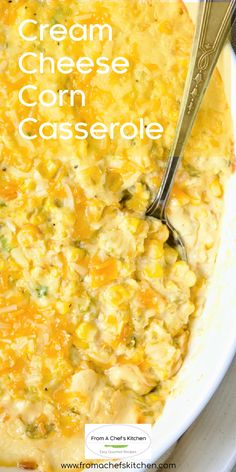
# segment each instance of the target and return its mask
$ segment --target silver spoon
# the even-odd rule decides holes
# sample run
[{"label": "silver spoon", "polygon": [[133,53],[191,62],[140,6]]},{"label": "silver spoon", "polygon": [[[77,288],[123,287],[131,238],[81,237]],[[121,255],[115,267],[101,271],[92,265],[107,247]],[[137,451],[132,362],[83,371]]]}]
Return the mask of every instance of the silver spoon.
[{"label": "silver spoon", "polygon": [[173,185],[176,173],[182,157],[185,146],[190,134],[198,112],[210,80],[220,54],[231,29],[234,20],[236,16],[236,0],[200,0],[198,16],[189,68],[179,114],[174,142],[168,160],[167,165],[160,188],[153,202],[147,210],[146,215],[159,219],[169,228],[169,236],[168,243],[177,248],[181,258],[187,261],[187,254],[185,245],[181,236],[168,219],[166,210],[169,198]]}]

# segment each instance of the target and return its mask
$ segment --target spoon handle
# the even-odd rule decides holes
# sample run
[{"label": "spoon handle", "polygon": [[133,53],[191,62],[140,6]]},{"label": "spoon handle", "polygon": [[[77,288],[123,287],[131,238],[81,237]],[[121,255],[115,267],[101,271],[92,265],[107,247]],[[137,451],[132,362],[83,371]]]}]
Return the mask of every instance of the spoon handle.
[{"label": "spoon handle", "polygon": [[174,181],[176,173],[182,157],[185,146],[192,129],[197,114],[216,64],[236,16],[236,0],[200,0],[198,17],[189,68],[181,105],[174,143],[170,153],[167,165],[159,191],[153,202],[147,210],[147,215],[165,220],[165,211],[168,200]]}]

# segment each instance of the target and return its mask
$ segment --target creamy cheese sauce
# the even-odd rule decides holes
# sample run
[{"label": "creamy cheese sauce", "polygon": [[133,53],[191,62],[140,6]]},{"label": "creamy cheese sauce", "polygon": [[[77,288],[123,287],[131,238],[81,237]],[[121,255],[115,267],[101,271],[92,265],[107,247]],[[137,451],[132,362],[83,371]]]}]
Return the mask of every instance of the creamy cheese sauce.
[{"label": "creamy cheese sauce", "polygon": [[[83,424],[88,423],[151,423],[160,415],[175,374],[180,368],[187,350],[190,317],[199,311],[204,300],[206,283],[214,264],[225,179],[230,171],[231,145],[230,115],[219,74],[215,74],[185,153],[183,165],[179,171],[170,204],[169,216],[184,237],[189,254],[190,266],[179,260],[177,251],[167,245],[168,231],[160,222],[143,216],[158,187],[173,139],[186,74],[192,38],[192,27],[184,7],[178,2],[123,0],[96,1],[26,0],[2,1],[0,25],[0,129],[0,330],[0,380],[0,462],[9,465],[30,463],[44,470],[59,469],[61,463],[83,459]],[[73,123],[84,120],[89,124],[99,119],[108,125],[112,121],[144,119],[147,124],[158,119],[164,127],[163,139],[155,142],[146,137],[128,142],[117,136],[115,140],[59,141],[25,141],[18,136],[16,129],[26,112],[18,99],[18,92],[29,80],[17,67],[18,56],[25,51],[39,52],[43,50],[57,61],[63,55],[91,57],[95,60],[104,54],[112,61],[118,54],[127,57],[131,66],[122,78],[112,73],[102,77],[93,72],[83,77],[76,69],[68,76],[35,73],[31,78],[34,87],[30,100],[36,100],[34,115],[40,120],[57,122],[69,119]],[[28,44],[17,36],[20,22],[34,17],[38,24],[65,24],[68,32],[72,24],[108,23],[112,25],[113,38],[105,37],[98,41],[72,41],[68,34],[56,46],[48,32]],[[38,92],[48,88],[56,90],[86,88],[88,99],[87,107],[76,106],[72,108],[69,99],[45,109],[37,98]]]}]

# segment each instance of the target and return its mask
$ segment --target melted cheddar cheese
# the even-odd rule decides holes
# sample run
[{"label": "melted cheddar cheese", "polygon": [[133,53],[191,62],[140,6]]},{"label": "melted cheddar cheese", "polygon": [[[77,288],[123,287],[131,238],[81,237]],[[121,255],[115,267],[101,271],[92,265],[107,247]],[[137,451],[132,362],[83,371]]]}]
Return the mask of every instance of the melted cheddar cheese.
[{"label": "melted cheddar cheese", "polygon": [[[167,244],[168,231],[159,221],[145,218],[145,211],[157,191],[173,139],[188,63],[192,39],[192,26],[186,11],[179,1],[142,0],[2,0],[0,24],[0,281],[0,463],[7,465],[38,466],[42,471],[60,469],[60,463],[80,461],[83,457],[83,427],[85,423],[151,423],[160,415],[174,375],[180,368],[187,350],[190,316],[199,311],[206,284],[214,260],[225,179],[230,170],[231,140],[230,116],[219,74],[214,75],[185,153],[183,164],[178,174],[170,203],[169,217],[184,237],[189,253],[190,265],[180,260],[176,251]],[[69,76],[44,74],[31,74],[30,81],[40,90],[85,89],[88,99],[86,107],[65,105],[46,108],[37,103],[32,112],[39,121],[102,121],[108,125],[111,121],[136,120],[142,116],[147,124],[158,119],[164,127],[163,139],[155,142],[147,139],[128,142],[118,137],[114,140],[62,141],[26,141],[19,137],[16,127],[25,116],[25,107],[18,102],[18,91],[30,80],[18,67],[18,57],[25,51],[43,51],[56,59],[65,55],[73,57],[126,56],[131,64],[128,72],[121,77],[113,73],[103,76],[92,73],[82,77],[75,69]],[[36,18],[39,23],[71,25],[76,22],[84,24],[109,22],[113,29],[113,41],[85,41],[74,43],[68,39],[56,44],[46,34],[43,41],[25,42],[18,37],[19,23],[28,18]]]}]

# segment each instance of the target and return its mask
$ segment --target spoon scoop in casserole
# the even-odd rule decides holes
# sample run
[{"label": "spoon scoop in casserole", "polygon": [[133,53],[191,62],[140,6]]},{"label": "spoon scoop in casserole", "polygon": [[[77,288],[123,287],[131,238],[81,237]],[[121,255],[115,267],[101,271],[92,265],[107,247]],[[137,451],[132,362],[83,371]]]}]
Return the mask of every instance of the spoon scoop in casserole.
[{"label": "spoon scoop in casserole", "polygon": [[173,186],[177,170],[180,164],[187,141],[189,137],[206,91],[219,57],[230,31],[236,15],[236,0],[227,0],[220,2],[216,0],[205,0],[200,2],[199,10],[192,51],[187,78],[181,104],[174,142],[169,156],[166,169],[158,192],[152,203],[147,210],[146,215],[152,217],[159,219],[168,227],[169,233],[168,243],[172,246],[176,247],[182,259],[187,261],[187,251],[182,237],[179,233],[172,225],[168,218],[167,211],[168,200]]}]

